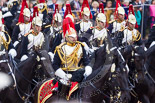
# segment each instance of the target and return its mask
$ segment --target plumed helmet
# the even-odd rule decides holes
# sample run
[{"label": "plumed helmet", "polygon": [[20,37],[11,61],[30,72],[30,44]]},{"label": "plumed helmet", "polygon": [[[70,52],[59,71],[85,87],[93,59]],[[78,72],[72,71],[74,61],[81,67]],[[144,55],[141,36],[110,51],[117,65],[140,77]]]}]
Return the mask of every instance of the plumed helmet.
[{"label": "plumed helmet", "polygon": [[74,23],[74,17],[70,14],[69,13],[66,17],[67,19],[67,17],[71,18],[71,19]]},{"label": "plumed helmet", "polygon": [[106,22],[106,18],[105,14],[101,13],[99,13],[96,18],[96,20],[103,22]]},{"label": "plumed helmet", "polygon": [[119,6],[117,10],[118,10],[118,13],[124,15],[125,13],[125,11],[123,7]]},{"label": "plumed helmet", "polygon": [[30,19],[30,14],[31,14],[29,9],[27,8],[25,8],[23,12],[23,15],[29,17]]},{"label": "plumed helmet", "polygon": [[37,16],[33,18],[32,23],[33,25],[42,26],[42,21],[40,17],[38,16]]},{"label": "plumed helmet", "polygon": [[134,15],[132,14],[131,13],[128,17],[128,22],[133,23],[131,24],[136,24],[136,19]]},{"label": "plumed helmet", "polygon": [[54,20],[60,22],[62,22],[62,17],[59,13],[55,13],[54,16]]},{"label": "plumed helmet", "polygon": [[84,15],[89,16],[90,16],[90,11],[88,7],[84,7],[83,12]]}]

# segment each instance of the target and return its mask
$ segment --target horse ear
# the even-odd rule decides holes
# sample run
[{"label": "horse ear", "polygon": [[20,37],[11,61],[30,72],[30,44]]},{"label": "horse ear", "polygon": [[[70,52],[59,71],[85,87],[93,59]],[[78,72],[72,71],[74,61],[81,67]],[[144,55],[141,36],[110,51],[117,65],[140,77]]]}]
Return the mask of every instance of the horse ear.
[{"label": "horse ear", "polygon": [[136,52],[136,50],[137,46],[131,45],[130,45],[133,51]]}]

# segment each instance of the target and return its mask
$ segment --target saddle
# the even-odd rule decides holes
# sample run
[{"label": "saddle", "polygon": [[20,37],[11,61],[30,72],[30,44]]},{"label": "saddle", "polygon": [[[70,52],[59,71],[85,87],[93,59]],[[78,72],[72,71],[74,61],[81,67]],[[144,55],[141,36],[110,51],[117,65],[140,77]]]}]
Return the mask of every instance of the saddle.
[{"label": "saddle", "polygon": [[75,70],[72,74],[72,77],[70,81],[71,81],[68,85],[62,84],[62,81],[61,83],[60,78],[56,77],[46,81],[40,86],[38,93],[38,103],[43,103],[49,98],[56,93],[61,93],[58,95],[65,97],[66,97],[67,100],[70,100],[71,95],[79,88],[79,83],[77,83],[82,81],[84,77],[83,75],[85,71],[84,69],[80,69],[76,71]]}]

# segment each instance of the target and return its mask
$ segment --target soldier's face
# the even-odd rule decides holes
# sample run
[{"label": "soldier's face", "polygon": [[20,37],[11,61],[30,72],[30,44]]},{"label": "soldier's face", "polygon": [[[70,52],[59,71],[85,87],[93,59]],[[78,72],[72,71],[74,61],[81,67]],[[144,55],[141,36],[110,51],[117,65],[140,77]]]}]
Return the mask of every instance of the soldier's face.
[{"label": "soldier's face", "polygon": [[36,25],[34,26],[34,30],[37,34],[38,33],[41,31],[41,26]]},{"label": "soldier's face", "polygon": [[118,14],[119,19],[123,21],[124,19],[124,15],[120,14]]},{"label": "soldier's face", "polygon": [[135,24],[133,24],[129,22],[128,24],[129,28],[134,29],[135,28]]},{"label": "soldier's face", "polygon": [[98,25],[100,28],[104,28],[105,27],[105,23],[101,21],[97,22],[100,24]]},{"label": "soldier's face", "polygon": [[83,19],[87,21],[89,20],[89,17],[88,16],[84,14],[84,15]]},{"label": "soldier's face", "polygon": [[67,42],[71,43],[75,43],[77,40],[77,38],[75,37],[68,36],[67,40],[66,38]]},{"label": "soldier's face", "polygon": [[30,18],[26,16],[24,16],[24,22],[29,22],[30,20]]}]

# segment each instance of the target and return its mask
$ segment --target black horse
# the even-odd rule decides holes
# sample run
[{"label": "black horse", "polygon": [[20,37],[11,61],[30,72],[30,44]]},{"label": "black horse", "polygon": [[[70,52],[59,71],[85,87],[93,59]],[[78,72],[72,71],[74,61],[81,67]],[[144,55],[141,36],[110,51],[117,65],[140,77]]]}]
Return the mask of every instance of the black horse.
[{"label": "black horse", "polygon": [[[116,48],[113,53],[115,54],[111,55],[113,57],[108,57],[113,59],[108,59],[108,61],[109,65],[105,65],[100,67],[94,71],[92,75],[89,76],[86,80],[87,86],[84,88],[83,88],[81,100],[83,101],[95,103],[101,103],[104,101],[107,103],[128,103],[129,99],[130,101],[130,96],[129,94],[130,90],[128,84],[128,75],[126,67],[125,69],[124,60],[123,62],[117,50]],[[104,55],[101,52],[100,56]],[[98,79],[94,79],[96,78],[96,74]],[[92,82],[96,81],[95,82],[95,83]],[[110,63],[111,61],[111,65]],[[87,81],[88,79],[88,83]]]},{"label": "black horse", "polygon": [[[43,72],[46,74],[43,74],[49,78],[50,76],[51,78],[51,74],[50,75],[44,67],[48,67],[48,70],[49,66],[46,66],[47,63],[45,64],[44,63],[46,62],[43,62],[47,59],[39,52],[35,52],[31,53],[28,59],[20,63],[16,66],[16,65],[13,60],[13,63],[11,59],[10,57],[9,61],[12,62],[11,64],[14,65],[11,73],[13,76],[14,78],[15,76],[13,84],[9,87],[0,92],[0,101],[3,103],[21,103],[28,102],[30,97],[33,96],[33,92],[37,85],[37,84],[36,80],[32,79],[36,77],[36,72],[39,68],[41,63],[42,68]],[[10,70],[8,66],[8,62],[2,62],[1,64],[0,62],[0,67],[5,67],[4,72],[7,68],[9,74],[10,72]],[[4,60],[8,60],[6,57]],[[42,67],[43,63],[45,65]],[[52,70],[49,70],[51,73]],[[39,63],[39,67],[38,65]]]},{"label": "black horse", "polygon": [[155,101],[155,85],[151,79],[144,65],[145,63],[145,52],[143,48],[142,47],[132,46],[128,46],[124,49],[124,53],[123,54],[126,60],[128,65],[129,65],[130,71],[130,78],[135,87],[131,92],[132,100],[131,98],[131,103],[137,103],[139,99],[139,101],[143,102],[141,103],[154,103]]},{"label": "black horse", "polygon": [[[67,101],[64,95],[62,97],[63,93],[59,91],[57,95],[57,92],[52,95],[46,102],[46,103],[57,102],[75,102],[79,101],[86,102],[95,102],[100,103],[104,101],[104,99],[107,103],[114,102],[122,103],[126,103],[130,100],[130,96],[129,94],[130,90],[128,86],[128,76],[127,71],[123,62],[116,50],[113,51],[115,51],[113,57],[112,61],[111,63],[111,59],[107,59],[109,60],[109,65],[107,65],[103,66],[104,62],[102,64],[98,69],[94,70],[94,72],[85,80],[79,85],[79,90],[77,91],[77,95],[73,95],[71,96],[71,100]],[[105,55],[101,52],[100,56],[101,56]],[[36,96],[37,98],[39,97],[37,96]],[[102,50],[101,48],[100,50]],[[41,84],[43,84],[42,82]]]},{"label": "black horse", "polygon": [[146,60],[145,65],[148,71],[155,81],[155,74],[154,76],[155,72],[155,45],[153,46],[147,50],[146,55]]}]

